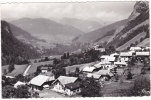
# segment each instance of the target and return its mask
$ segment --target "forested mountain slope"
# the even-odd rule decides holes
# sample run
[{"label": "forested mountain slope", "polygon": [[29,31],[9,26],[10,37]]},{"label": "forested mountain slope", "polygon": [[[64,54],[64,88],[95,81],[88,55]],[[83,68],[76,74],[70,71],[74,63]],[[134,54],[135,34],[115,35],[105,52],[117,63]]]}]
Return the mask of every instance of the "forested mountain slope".
[{"label": "forested mountain slope", "polygon": [[35,58],[39,56],[40,56],[37,52],[33,47],[34,46],[32,46],[28,44],[28,45],[24,43],[23,43],[14,37],[14,36],[10,28],[9,22],[8,24],[6,21],[1,21],[1,39],[2,45],[1,43],[2,51],[2,63],[4,64],[8,64],[17,63],[26,59],[28,60],[30,58]]}]

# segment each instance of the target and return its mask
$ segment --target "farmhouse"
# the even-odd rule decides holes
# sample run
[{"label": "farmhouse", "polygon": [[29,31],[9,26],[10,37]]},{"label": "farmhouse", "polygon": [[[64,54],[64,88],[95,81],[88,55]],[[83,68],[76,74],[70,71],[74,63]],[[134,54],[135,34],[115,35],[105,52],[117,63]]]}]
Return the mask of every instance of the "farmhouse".
[{"label": "farmhouse", "polygon": [[150,54],[148,51],[144,51],[142,52],[136,52],[136,56],[138,60],[140,60],[144,58],[149,58]]},{"label": "farmhouse", "polygon": [[133,56],[131,55],[134,53],[130,52],[121,52],[120,55],[120,62],[128,62],[129,58]]},{"label": "farmhouse", "polygon": [[55,80],[54,76],[47,76],[43,75],[39,75],[35,77],[29,82],[29,86],[30,85],[32,89],[38,90],[42,90],[43,89],[43,85],[49,84],[53,82]]},{"label": "farmhouse", "polygon": [[149,52],[136,52],[136,56],[139,57],[148,57],[149,56]]},{"label": "farmhouse", "polygon": [[75,82],[77,83],[70,83],[65,85],[65,90],[66,94],[70,96],[75,95],[81,92],[81,86],[79,82]]},{"label": "farmhouse", "polygon": [[107,55],[104,55],[100,57],[102,63],[103,62],[112,62],[112,64],[115,60],[115,57]]},{"label": "farmhouse", "polygon": [[91,73],[97,68],[93,66],[87,66],[83,68],[82,72],[86,72]]},{"label": "farmhouse", "polygon": [[140,47],[132,47],[131,46],[130,51],[141,51],[143,49]]},{"label": "farmhouse", "polygon": [[65,76],[61,76],[59,77],[52,83],[53,85],[53,89],[51,89],[57,92],[64,93],[65,94],[72,95],[78,92],[79,90],[80,92],[79,87],[76,83],[78,79],[77,77],[71,77]]}]

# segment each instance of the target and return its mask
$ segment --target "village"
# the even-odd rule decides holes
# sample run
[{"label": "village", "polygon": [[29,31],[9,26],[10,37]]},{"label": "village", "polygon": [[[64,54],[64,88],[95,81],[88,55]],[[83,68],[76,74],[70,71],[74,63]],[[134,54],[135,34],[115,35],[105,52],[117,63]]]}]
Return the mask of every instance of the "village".
[{"label": "village", "polygon": [[[150,48],[148,47],[130,47],[130,49],[126,51],[120,52],[112,52],[109,54],[105,54],[106,49],[98,45],[93,45],[95,46],[89,48],[102,54],[98,56],[98,59],[93,61],[94,62],[89,62],[78,64],[74,63],[68,66],[64,66],[64,68],[56,68],[51,65],[57,65],[57,60],[60,59],[64,59],[64,56],[56,58],[50,57],[46,57],[42,60],[38,62],[38,60],[34,60],[29,63],[30,64],[22,65],[14,65],[16,69],[19,66],[21,71],[20,72],[15,69],[10,73],[5,69],[9,67],[7,66],[3,67],[2,70],[3,71],[2,84],[3,85],[9,84],[15,88],[19,88],[21,86],[27,86],[31,97],[45,98],[54,97],[80,97],[89,96],[85,93],[83,92],[87,90],[87,88],[92,87],[90,94],[93,94],[94,91],[93,91],[96,87],[91,86],[91,84],[87,84],[88,86],[86,87],[86,81],[97,83],[98,88],[99,93],[97,91],[98,96],[127,96],[132,95],[128,90],[134,86],[136,81],[142,74],[145,78],[149,79],[150,67]],[[145,87],[143,87],[141,91],[145,95],[149,95],[150,91]],[[66,58],[71,55],[71,54],[66,53]],[[95,96],[97,95],[93,95],[91,96]]]}]

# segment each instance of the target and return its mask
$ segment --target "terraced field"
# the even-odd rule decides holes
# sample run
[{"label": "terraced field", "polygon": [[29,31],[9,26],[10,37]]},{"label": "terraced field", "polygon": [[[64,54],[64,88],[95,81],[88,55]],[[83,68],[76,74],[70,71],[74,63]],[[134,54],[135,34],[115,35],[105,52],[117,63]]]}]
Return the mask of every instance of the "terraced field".
[{"label": "terraced field", "polygon": [[24,64],[26,65],[14,65],[15,69],[10,73],[7,74],[7,76],[13,76],[14,77],[20,74],[23,74],[26,69],[28,66],[28,64]]}]

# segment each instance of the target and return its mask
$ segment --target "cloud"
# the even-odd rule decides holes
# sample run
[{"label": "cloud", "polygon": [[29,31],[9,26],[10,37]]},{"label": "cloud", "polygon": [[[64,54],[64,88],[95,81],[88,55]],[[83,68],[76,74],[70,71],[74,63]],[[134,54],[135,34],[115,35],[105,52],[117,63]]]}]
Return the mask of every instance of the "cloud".
[{"label": "cloud", "polygon": [[132,2],[94,2],[76,3],[20,3],[6,4],[2,4],[1,7],[1,14],[2,18],[6,18],[17,19],[26,17],[33,18],[40,18],[38,17],[47,18],[62,18],[66,17],[82,19],[86,20],[88,19],[97,20],[101,19],[99,20],[113,21],[111,22],[127,18],[129,16],[133,9],[135,2],[130,1]]}]

